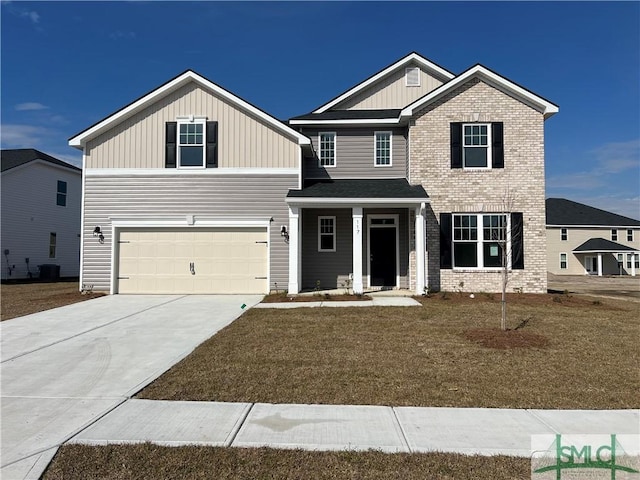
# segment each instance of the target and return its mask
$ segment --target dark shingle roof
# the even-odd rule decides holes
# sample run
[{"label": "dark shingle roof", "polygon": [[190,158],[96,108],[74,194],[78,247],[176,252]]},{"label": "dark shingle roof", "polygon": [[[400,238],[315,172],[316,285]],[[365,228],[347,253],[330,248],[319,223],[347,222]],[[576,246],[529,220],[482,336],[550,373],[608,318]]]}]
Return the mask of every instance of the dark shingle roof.
[{"label": "dark shingle roof", "polygon": [[320,181],[301,190],[290,190],[287,196],[290,198],[343,198],[347,199],[366,198],[384,198],[395,199],[412,198],[410,199],[422,198],[427,199],[428,195],[421,185],[410,185],[406,179],[339,179],[330,181]]},{"label": "dark shingle roof", "polygon": [[630,251],[634,251],[634,248],[627,246],[601,238],[591,238],[573,250],[575,252],[611,252]]},{"label": "dark shingle roof", "polygon": [[587,226],[591,225],[598,226],[640,226],[640,221],[593,207],[565,199],[559,198],[548,198],[546,201],[546,224],[559,226],[582,225]]},{"label": "dark shingle roof", "polygon": [[1,170],[2,172],[30,162],[38,159],[57,165],[81,172],[81,169],[77,167],[35,149],[8,149],[0,151],[0,158]]},{"label": "dark shingle roof", "polygon": [[379,119],[398,118],[398,117],[402,109],[381,109],[377,110],[332,110],[321,113],[309,113],[291,118],[290,120],[342,120],[365,119]]}]

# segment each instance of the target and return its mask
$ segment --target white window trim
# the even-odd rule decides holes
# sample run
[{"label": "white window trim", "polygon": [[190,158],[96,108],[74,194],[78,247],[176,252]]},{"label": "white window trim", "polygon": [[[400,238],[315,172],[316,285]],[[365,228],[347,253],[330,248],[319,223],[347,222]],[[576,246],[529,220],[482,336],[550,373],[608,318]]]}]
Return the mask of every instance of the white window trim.
[{"label": "white window trim", "polygon": [[[405,86],[410,87],[420,87],[421,85],[421,71],[420,67],[414,66],[410,67],[406,67],[405,70]],[[418,80],[417,84],[410,84],[409,81],[409,72],[414,70],[418,70]]]},{"label": "white window trim", "polygon": [[[393,167],[393,131],[374,131],[374,167],[378,168]],[[378,134],[389,134],[389,164],[378,164],[377,151],[377,138]]]},{"label": "white window trim", "polygon": [[[317,222],[318,228],[317,236],[318,246],[318,252],[336,252],[336,246],[337,238],[336,231],[337,229],[336,216],[318,216],[318,224]],[[321,241],[322,235],[329,235],[321,233],[321,220],[331,219],[333,223],[333,231],[332,235],[333,239],[333,249],[322,249],[321,245]]]},{"label": "white window trim", "polygon": [[[559,255],[559,265],[561,270],[565,270],[568,269],[568,257],[567,253],[561,252]],[[565,267],[562,267],[563,257],[564,255],[565,261],[564,259],[565,265]]]},{"label": "white window trim", "polygon": [[627,229],[627,241],[629,242],[633,242],[633,233],[634,233],[633,229]]},{"label": "white window trim", "polygon": [[[560,240],[563,241],[567,241],[568,239],[568,228],[564,228],[563,226],[560,231]],[[565,237],[563,240],[563,233]]]},{"label": "white window trim", "polygon": [[618,229],[611,229],[611,241],[618,241]]},{"label": "white window trim", "polygon": [[[507,267],[508,271],[512,271],[512,255],[510,254],[512,246],[511,229],[511,215],[508,213],[495,212],[473,213],[460,212],[452,214],[451,229],[451,253],[452,269],[458,271],[501,271],[503,266],[495,267],[484,267],[484,259],[483,248],[485,241],[483,237],[483,227],[482,216],[504,215],[506,218],[506,236],[507,262]],[[456,242],[454,239],[454,216],[477,216],[476,227],[477,231],[476,250],[476,256],[478,260],[478,266],[474,267],[459,267],[455,266],[455,250],[454,245]],[[471,243],[474,241],[458,241],[461,242]]]},{"label": "white window trim", "polygon": [[[207,147],[206,126],[207,117],[201,116],[179,116],[175,118],[177,123],[176,128],[176,168],[184,170],[202,170],[206,168],[206,151]],[[202,166],[181,166],[181,148],[182,144],[180,142],[180,124],[203,124],[203,132],[202,134],[203,138],[202,149],[203,153],[202,158]]]},{"label": "white window trim", "polygon": [[[323,131],[318,133],[318,168],[335,168],[337,164],[337,133],[334,131]],[[322,154],[321,139],[322,135],[333,135],[333,165],[322,165],[322,157],[321,152]]]},{"label": "white window trim", "polygon": [[[462,137],[461,141],[462,151],[462,165],[464,170],[492,170],[492,124],[484,122],[482,123],[478,122],[476,123],[462,123]],[[465,126],[487,126],[487,167],[467,167],[465,159]],[[469,148],[480,147],[482,146],[469,146]]]}]

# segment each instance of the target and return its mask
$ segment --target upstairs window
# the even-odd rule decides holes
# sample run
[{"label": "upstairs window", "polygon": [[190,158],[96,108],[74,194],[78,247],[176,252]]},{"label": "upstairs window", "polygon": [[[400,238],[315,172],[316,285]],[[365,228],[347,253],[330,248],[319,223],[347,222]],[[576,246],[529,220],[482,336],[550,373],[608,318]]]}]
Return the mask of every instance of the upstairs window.
[{"label": "upstairs window", "polygon": [[335,226],[336,216],[318,216],[318,252],[336,252],[336,230]]},{"label": "upstairs window", "polygon": [[57,181],[57,193],[56,204],[59,206],[66,206],[67,192],[67,182],[63,181]]},{"label": "upstairs window", "polygon": [[489,168],[490,149],[489,138],[490,140],[489,129],[489,125],[485,124],[465,124],[463,127],[463,164],[464,168]]},{"label": "upstairs window", "polygon": [[632,229],[628,229],[627,232],[627,240],[628,242],[632,242],[633,240],[633,231]]},{"label": "upstairs window", "polygon": [[178,122],[166,122],[165,129],[165,168],[172,168],[196,169],[201,168],[218,168],[218,121],[208,121],[203,117],[191,117],[178,117]]},{"label": "upstairs window", "polygon": [[420,87],[420,67],[409,67],[405,69],[405,82],[406,86],[413,86]]},{"label": "upstairs window", "polygon": [[618,239],[618,234],[617,229],[612,229],[611,232],[611,240],[613,241],[617,241]]},{"label": "upstairs window", "polygon": [[204,121],[194,121],[192,122],[178,122],[178,166],[181,168],[192,168],[196,167],[205,168],[205,146]]},{"label": "upstairs window", "polygon": [[392,166],[392,137],[391,132],[375,132],[375,166]]},{"label": "upstairs window", "polygon": [[334,167],[336,164],[336,132],[321,132],[319,135],[319,161],[321,167]]},{"label": "upstairs window", "polygon": [[452,122],[450,126],[451,168],[469,169],[476,170],[504,168],[503,122],[487,123],[464,123]]},{"label": "upstairs window", "polygon": [[568,234],[567,232],[567,228],[561,228],[561,241],[567,241]]}]

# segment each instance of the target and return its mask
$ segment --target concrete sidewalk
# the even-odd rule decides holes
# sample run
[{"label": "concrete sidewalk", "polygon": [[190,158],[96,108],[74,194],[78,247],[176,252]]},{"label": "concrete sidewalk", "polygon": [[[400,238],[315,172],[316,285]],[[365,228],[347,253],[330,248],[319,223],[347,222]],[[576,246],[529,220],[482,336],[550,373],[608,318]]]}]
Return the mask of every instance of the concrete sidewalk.
[{"label": "concrete sidewalk", "polygon": [[531,435],[564,433],[595,434],[640,434],[640,410],[593,411],[589,410],[546,410],[410,407],[228,403],[210,402],[160,401],[131,399],[74,437],[69,443],[100,445],[115,443],[151,442],[163,445],[198,445],[244,447],[300,448],[311,450],[378,450],[386,452],[421,452],[436,451],[486,455],[508,455],[529,457],[531,453]]}]

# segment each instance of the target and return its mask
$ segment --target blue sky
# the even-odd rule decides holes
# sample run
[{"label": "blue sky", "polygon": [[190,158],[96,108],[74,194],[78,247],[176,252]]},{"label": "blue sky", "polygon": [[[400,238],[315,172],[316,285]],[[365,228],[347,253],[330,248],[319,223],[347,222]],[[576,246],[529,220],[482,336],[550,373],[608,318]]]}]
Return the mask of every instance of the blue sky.
[{"label": "blue sky", "polygon": [[79,164],[81,153],[67,145],[68,138],[185,70],[191,68],[282,120],[308,112],[413,50],[456,74],[479,62],[559,105],[560,112],[545,123],[547,195],[572,199],[640,219],[640,2],[313,2],[1,2],[1,148],[36,148],[62,159]]}]

